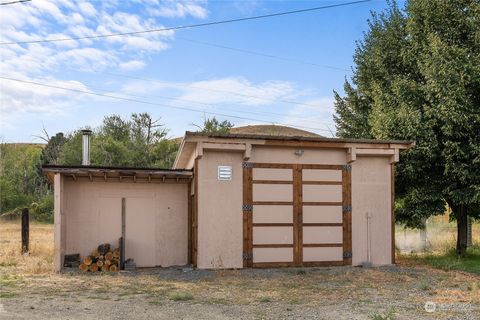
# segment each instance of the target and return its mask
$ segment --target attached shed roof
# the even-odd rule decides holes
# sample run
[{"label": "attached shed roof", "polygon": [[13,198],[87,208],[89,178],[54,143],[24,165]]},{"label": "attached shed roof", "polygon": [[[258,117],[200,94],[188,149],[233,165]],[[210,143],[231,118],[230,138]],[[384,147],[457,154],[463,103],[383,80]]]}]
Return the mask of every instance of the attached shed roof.
[{"label": "attached shed roof", "polygon": [[152,179],[190,179],[193,175],[192,170],[184,169],[143,168],[133,167],[83,166],[52,165],[43,165],[42,170],[52,184],[54,175],[58,173],[73,177],[75,179],[79,177],[87,177],[93,180],[93,178],[101,178],[106,180],[110,178],[131,178],[135,180],[138,178],[151,180]]}]

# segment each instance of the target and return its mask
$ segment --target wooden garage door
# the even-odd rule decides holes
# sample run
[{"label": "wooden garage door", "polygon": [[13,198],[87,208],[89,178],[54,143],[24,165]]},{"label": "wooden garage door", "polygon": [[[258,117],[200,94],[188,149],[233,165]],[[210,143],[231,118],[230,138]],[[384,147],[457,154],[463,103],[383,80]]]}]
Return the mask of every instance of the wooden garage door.
[{"label": "wooden garage door", "polygon": [[350,165],[280,164],[274,164],[245,162],[243,166],[244,184],[244,203],[243,207],[244,221],[244,267],[314,266],[351,264],[351,242]]}]

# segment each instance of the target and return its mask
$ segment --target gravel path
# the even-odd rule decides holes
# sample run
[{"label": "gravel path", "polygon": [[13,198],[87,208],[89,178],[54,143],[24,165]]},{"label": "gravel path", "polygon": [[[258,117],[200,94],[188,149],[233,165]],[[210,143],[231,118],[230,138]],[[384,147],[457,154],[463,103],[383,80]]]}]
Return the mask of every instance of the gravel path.
[{"label": "gravel path", "polygon": [[[212,271],[176,268],[143,270],[139,272],[110,275],[89,275],[73,272],[56,275],[17,276],[13,278],[3,274],[0,290],[0,319],[212,319],[461,319],[480,319],[480,289],[474,283],[480,284],[480,277],[458,272],[446,272],[423,267],[407,266],[394,266],[368,269],[349,267],[294,269],[269,269]],[[436,309],[432,314],[425,311],[424,306],[427,301],[434,301]]]}]

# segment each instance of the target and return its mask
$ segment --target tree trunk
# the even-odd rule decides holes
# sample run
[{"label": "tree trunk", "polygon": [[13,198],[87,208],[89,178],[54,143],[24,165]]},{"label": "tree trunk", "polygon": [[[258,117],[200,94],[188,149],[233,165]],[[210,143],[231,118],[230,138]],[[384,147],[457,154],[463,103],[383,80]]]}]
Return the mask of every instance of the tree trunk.
[{"label": "tree trunk", "polygon": [[447,200],[447,202],[454,215],[456,219],[457,227],[457,236],[456,251],[457,255],[461,255],[465,254],[467,246],[468,230],[468,217],[467,213],[466,206],[462,204],[458,205],[453,204],[453,202]]},{"label": "tree trunk", "polygon": [[456,251],[457,255],[461,255],[465,254],[467,248],[468,228],[468,218],[467,211],[464,205],[460,205],[455,213],[456,218],[457,222],[457,238]]}]

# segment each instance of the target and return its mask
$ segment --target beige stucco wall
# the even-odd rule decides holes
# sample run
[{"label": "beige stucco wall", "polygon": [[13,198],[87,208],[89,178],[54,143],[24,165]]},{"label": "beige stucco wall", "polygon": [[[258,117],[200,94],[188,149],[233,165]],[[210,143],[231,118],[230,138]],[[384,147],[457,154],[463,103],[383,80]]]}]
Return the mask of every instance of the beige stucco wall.
[{"label": "beige stucco wall", "polygon": [[[198,174],[198,253],[197,268],[241,268],[243,264],[242,256],[243,250],[243,219],[242,215],[243,193],[243,177],[242,166],[243,152],[228,152],[204,151],[203,157],[198,160],[199,169]],[[217,181],[217,169],[219,165],[232,166],[233,172],[231,181]]]},{"label": "beige stucco wall", "polygon": [[[388,264],[392,263],[391,258],[391,183],[391,165],[388,157],[357,157],[356,161],[352,163],[352,254],[352,265],[358,265],[367,260],[368,244],[370,242],[371,252],[371,262],[374,264]],[[367,214],[371,215],[370,224],[370,238],[367,233]]]},{"label": "beige stucco wall", "polygon": [[[203,156],[199,159],[198,268],[241,268],[243,247],[242,193],[243,189],[241,164],[243,160],[243,153],[230,151],[215,151],[205,150]],[[390,157],[358,156],[356,161],[352,163],[352,262],[356,266],[367,259],[366,212],[370,212],[372,217],[370,230],[371,240],[371,255],[373,264],[391,264],[391,230]],[[299,148],[258,146],[254,146],[249,161],[260,163],[346,164],[346,149],[318,149],[304,148],[303,156],[298,156],[293,153]],[[290,201],[291,185],[278,185],[254,184],[254,201]],[[341,186],[329,186],[305,185],[304,190],[304,201],[341,201]],[[324,228],[304,227],[304,243],[327,242],[341,242],[341,227]],[[341,222],[341,207],[305,207],[304,217],[307,222]],[[291,251],[287,248],[255,248],[254,253],[254,262],[270,262],[281,256],[283,260],[290,261]],[[254,241],[269,243],[291,243],[290,239],[282,238],[281,234],[290,234],[290,231],[275,234],[276,228],[253,227]],[[314,260],[324,255],[324,259],[341,260],[342,248],[305,248],[306,260]],[[281,170],[275,171],[254,169],[254,179],[263,180],[291,180],[290,170]],[[307,181],[323,180],[336,181],[341,180],[341,171],[324,171],[304,169]],[[271,222],[272,213],[264,211],[270,206],[254,206],[254,223]],[[218,165],[231,165],[233,169],[233,181],[217,181],[217,169]],[[291,206],[286,206],[278,214],[278,222],[292,222],[288,216]],[[319,218],[316,211],[325,209],[325,216]]]},{"label": "beige stucco wall", "polygon": [[101,243],[109,243],[116,247],[121,234],[121,197],[126,198],[126,258],[133,258],[139,267],[181,265],[186,264],[188,247],[187,238],[188,201],[187,195],[188,185],[183,183],[144,183],[122,182],[91,182],[85,179],[75,181],[65,178],[63,189],[64,203],[62,225],[66,227],[65,238],[65,250],[66,254],[79,253],[83,256],[87,255]]},{"label": "beige stucco wall", "polygon": [[[279,147],[259,146],[254,146],[253,148],[252,155],[249,161],[263,163],[290,163],[313,164],[346,164],[346,149],[328,149],[324,148],[320,149],[306,148]],[[294,154],[298,150],[303,150],[303,155],[299,156]]]}]

